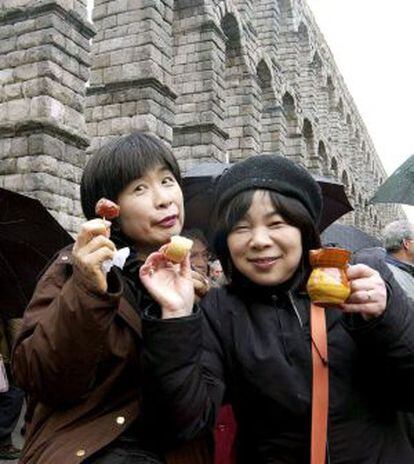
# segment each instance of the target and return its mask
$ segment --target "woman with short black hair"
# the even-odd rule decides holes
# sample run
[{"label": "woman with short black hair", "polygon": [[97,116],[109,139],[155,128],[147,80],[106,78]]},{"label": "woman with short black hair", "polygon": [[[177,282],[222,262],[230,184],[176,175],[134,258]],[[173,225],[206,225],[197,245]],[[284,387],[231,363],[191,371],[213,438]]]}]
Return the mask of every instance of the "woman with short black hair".
[{"label": "woman with short black hair", "polygon": [[[87,221],[82,225],[72,249],[63,249],[39,281],[31,302],[24,315],[23,328],[15,346],[13,362],[16,381],[28,394],[26,440],[21,462],[27,464],[76,464],[80,463],[115,464],[158,464],[168,462],[201,463],[200,447],[191,454],[187,449],[182,459],[178,450],[166,455],[166,448],[175,445],[164,423],[156,423],[152,412],[159,406],[151,401],[152,392],[145,390],[145,373],[141,360],[142,356],[141,317],[160,310],[138,279],[138,273],[144,259],[175,235],[180,233],[184,219],[183,202],[178,165],[170,150],[158,138],[142,133],[135,133],[113,141],[99,149],[89,161],[84,171],[81,184],[81,202]],[[112,222],[96,216],[95,205],[103,196],[120,206],[120,215]],[[108,273],[103,266],[115,257],[116,247],[127,247],[129,255],[123,268],[113,266]],[[193,292],[191,280],[187,291]]]}]

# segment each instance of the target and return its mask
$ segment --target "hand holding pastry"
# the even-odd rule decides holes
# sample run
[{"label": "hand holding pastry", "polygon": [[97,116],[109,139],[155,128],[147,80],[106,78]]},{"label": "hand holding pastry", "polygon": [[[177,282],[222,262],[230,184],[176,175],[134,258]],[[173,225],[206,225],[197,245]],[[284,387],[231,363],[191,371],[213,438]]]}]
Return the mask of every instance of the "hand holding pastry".
[{"label": "hand holding pastry", "polygon": [[162,309],[162,318],[174,318],[187,316],[191,314],[194,303],[194,288],[192,279],[189,252],[192,244],[190,240],[178,236],[172,238],[171,242],[163,246],[159,251],[149,255],[140,270],[140,279],[154,299],[158,302]]},{"label": "hand holding pastry", "polygon": [[116,250],[114,243],[109,238],[109,231],[110,223],[101,219],[93,219],[83,224],[77,236],[72,252],[74,268],[73,276],[75,281],[90,291],[104,294],[107,290],[107,282],[106,275],[101,268],[104,261],[112,259]]}]

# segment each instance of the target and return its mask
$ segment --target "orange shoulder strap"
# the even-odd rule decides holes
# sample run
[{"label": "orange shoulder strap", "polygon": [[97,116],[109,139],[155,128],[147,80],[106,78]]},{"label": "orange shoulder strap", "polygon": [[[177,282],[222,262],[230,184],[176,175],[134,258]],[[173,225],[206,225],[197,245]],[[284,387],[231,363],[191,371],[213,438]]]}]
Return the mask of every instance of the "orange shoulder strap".
[{"label": "orange shoulder strap", "polygon": [[327,429],[329,409],[329,375],[328,356],[327,335],[325,313],[325,308],[311,303],[311,329],[312,371],[312,411],[311,434],[311,464],[325,464],[327,443]]}]

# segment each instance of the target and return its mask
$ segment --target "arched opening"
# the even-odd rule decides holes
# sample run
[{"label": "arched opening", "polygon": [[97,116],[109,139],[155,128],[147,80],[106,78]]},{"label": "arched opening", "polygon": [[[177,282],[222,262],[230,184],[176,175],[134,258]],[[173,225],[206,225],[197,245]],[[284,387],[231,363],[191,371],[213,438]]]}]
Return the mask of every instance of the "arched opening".
[{"label": "arched opening", "polygon": [[223,32],[226,37],[225,48],[226,62],[226,66],[231,66],[233,63],[230,61],[237,58],[241,56],[241,47],[239,26],[237,21],[234,15],[228,12],[221,22],[221,27]]},{"label": "arched opening", "polygon": [[350,186],[349,177],[346,171],[344,171],[346,170],[342,171],[341,179],[341,183],[344,185],[346,193],[349,194],[350,192]]},{"label": "arched opening", "polygon": [[278,148],[278,136],[277,132],[278,110],[274,93],[272,86],[272,76],[269,67],[263,58],[257,66],[257,78],[260,90],[259,94],[260,112],[259,128],[260,136],[260,150],[262,154],[275,152]]},{"label": "arched opening", "polygon": [[303,163],[303,156],[301,144],[301,135],[298,118],[296,112],[295,102],[293,96],[289,92],[285,92],[282,98],[282,109],[284,117],[286,130],[285,137],[285,147],[286,155],[290,157],[295,161]]},{"label": "arched opening", "polygon": [[330,168],[331,174],[335,180],[336,179],[338,178],[338,163],[335,157],[332,157],[331,162]]},{"label": "arched opening", "polygon": [[319,173],[319,169],[318,160],[317,156],[315,156],[315,149],[314,134],[311,122],[305,117],[303,124],[302,134],[304,142],[305,147],[306,165],[312,172]]}]

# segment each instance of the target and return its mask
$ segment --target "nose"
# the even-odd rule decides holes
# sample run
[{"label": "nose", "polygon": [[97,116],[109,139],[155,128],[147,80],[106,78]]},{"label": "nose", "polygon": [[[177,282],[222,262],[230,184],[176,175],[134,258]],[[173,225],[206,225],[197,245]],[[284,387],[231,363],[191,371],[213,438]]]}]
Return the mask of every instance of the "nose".
[{"label": "nose", "polygon": [[252,228],[250,242],[250,246],[257,249],[262,249],[272,245],[272,241],[270,236],[266,228],[262,227]]},{"label": "nose", "polygon": [[162,185],[154,187],[153,192],[153,197],[154,205],[158,208],[164,208],[170,206],[173,201],[173,198],[169,188],[167,188]]}]

